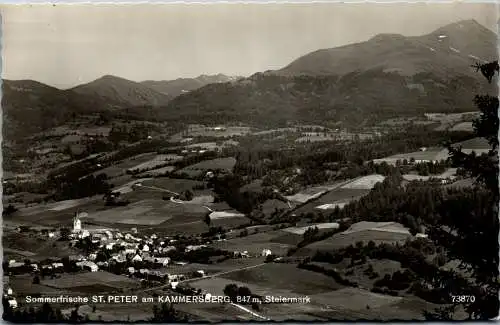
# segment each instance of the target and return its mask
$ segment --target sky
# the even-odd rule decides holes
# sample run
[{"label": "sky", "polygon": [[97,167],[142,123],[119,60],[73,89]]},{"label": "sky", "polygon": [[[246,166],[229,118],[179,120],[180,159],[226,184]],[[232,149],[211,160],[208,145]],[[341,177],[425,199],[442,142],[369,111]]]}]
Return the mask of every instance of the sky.
[{"label": "sky", "polygon": [[497,30],[498,6],[493,4],[452,3],[432,4],[319,3],[298,4],[214,4],[68,5],[0,5],[2,20],[2,79],[32,79],[60,88],[68,88],[94,80],[104,75],[114,75],[136,81],[151,80],[170,80],[183,77],[222,73],[229,75],[247,76],[257,72],[282,68],[299,57],[316,50],[364,41],[380,33],[397,33],[409,36],[423,35],[447,24],[466,19],[473,19],[493,30]]}]

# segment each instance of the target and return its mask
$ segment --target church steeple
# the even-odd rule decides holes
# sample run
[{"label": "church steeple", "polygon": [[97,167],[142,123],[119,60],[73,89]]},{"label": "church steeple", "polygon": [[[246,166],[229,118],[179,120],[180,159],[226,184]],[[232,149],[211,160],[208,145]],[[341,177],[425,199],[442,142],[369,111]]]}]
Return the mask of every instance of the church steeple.
[{"label": "church steeple", "polygon": [[80,232],[82,228],[81,227],[81,221],[79,217],[79,213],[77,212],[73,220],[73,232]]}]

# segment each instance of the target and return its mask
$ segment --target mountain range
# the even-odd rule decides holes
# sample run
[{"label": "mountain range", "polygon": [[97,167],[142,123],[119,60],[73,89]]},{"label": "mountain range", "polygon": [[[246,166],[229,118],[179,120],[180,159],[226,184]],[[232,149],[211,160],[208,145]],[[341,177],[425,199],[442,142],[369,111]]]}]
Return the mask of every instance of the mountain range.
[{"label": "mountain range", "polygon": [[218,74],[216,75],[201,75],[195,78],[179,78],[174,80],[164,81],[156,81],[150,80],[141,82],[141,84],[150,88],[158,92],[166,95],[171,97],[175,97],[184,94],[202,87],[209,84],[216,83],[223,83],[237,80],[243,77],[237,77],[227,76],[223,74]]},{"label": "mountain range", "polygon": [[277,125],[291,121],[330,122],[361,125],[380,118],[436,112],[456,112],[472,110],[472,99],[475,94],[490,87],[470,65],[497,59],[497,35],[474,20],[465,20],[442,27],[427,35],[407,37],[399,34],[379,34],[364,42],[328,49],[323,49],[304,55],[279,70],[260,72],[246,78],[220,75],[178,79],[169,81],[150,81],[136,82],[108,75],[89,83],[66,90],[60,90],[31,80],[3,81],[4,136],[11,138],[25,135],[62,124],[74,115],[131,109],[140,117],[143,112],[164,120],[182,118],[187,121],[200,122],[240,121],[249,123]]}]

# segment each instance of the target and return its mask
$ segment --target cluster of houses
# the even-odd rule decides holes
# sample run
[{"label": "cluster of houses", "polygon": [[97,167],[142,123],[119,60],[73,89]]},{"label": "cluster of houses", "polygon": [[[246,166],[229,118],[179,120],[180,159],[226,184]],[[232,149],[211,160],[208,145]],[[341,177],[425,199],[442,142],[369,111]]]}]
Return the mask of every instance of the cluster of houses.
[{"label": "cluster of houses", "polygon": [[[166,283],[170,284],[173,289],[182,281],[189,277],[205,277],[205,272],[201,270],[187,274],[173,274],[165,272],[165,268],[171,264],[182,265],[187,263],[178,261],[174,263],[166,256],[169,252],[177,250],[176,244],[177,240],[168,238],[160,238],[155,234],[139,237],[136,228],[132,228],[131,232],[123,234],[119,231],[107,229],[84,229],[80,219],[81,215],[77,215],[73,220],[73,228],[69,238],[71,245],[76,246],[84,242],[91,245],[86,254],[72,255],[68,257],[72,270],[79,269],[91,272],[96,272],[104,270],[137,278]],[[55,273],[62,273],[67,270],[68,264],[64,263],[64,259],[51,259],[44,262],[34,262],[10,260],[7,264],[8,271],[11,275],[35,272],[44,275],[55,275]],[[195,251],[207,247],[207,245],[189,245],[184,248],[185,253]],[[235,251],[232,258],[246,258],[251,257],[248,251]],[[51,238],[61,235],[55,232],[45,229],[44,234]],[[272,254],[270,249],[263,249],[260,255],[266,257]]]},{"label": "cluster of houses", "polygon": [[8,286],[8,276],[6,280],[4,276],[4,299],[6,299],[10,307],[14,309],[18,307],[18,304],[13,291],[11,287]]}]

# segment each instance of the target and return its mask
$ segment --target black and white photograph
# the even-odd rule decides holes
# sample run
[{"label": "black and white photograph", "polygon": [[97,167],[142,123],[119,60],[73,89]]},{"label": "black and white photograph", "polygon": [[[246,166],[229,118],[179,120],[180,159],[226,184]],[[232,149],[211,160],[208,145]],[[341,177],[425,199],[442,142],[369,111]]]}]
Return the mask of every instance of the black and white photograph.
[{"label": "black and white photograph", "polygon": [[135,4],[1,4],[2,245],[3,321],[10,323],[215,323],[228,322],[485,321],[499,318],[499,279],[498,78],[499,4],[457,2],[439,3],[336,3],[151,3]]}]

